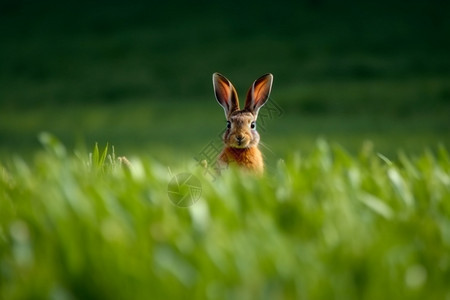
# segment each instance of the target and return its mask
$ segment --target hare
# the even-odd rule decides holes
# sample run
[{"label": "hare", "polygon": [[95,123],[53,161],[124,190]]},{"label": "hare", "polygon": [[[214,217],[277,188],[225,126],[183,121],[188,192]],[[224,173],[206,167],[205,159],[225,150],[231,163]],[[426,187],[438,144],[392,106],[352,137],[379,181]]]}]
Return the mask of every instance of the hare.
[{"label": "hare", "polygon": [[222,75],[218,73],[213,73],[213,83],[215,95],[218,102],[224,109],[227,122],[227,127],[223,137],[223,141],[225,146],[218,158],[218,165],[220,169],[226,167],[230,164],[234,163],[243,168],[254,172],[258,174],[262,174],[264,170],[264,163],[262,155],[258,147],[260,137],[256,129],[256,122],[259,109],[268,101],[271,90],[273,79],[273,74],[266,74],[254,81],[247,94],[244,109],[240,110],[237,92],[231,82]]}]

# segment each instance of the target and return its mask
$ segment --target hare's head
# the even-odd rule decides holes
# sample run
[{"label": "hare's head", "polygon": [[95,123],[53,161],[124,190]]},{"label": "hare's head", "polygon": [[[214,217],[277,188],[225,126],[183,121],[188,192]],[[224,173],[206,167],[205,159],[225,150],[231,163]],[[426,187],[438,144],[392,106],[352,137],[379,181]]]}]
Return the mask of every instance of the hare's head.
[{"label": "hare's head", "polygon": [[222,75],[218,73],[213,73],[213,82],[216,99],[224,109],[227,120],[227,128],[223,138],[226,145],[232,148],[236,148],[240,149],[252,147],[258,145],[260,137],[256,129],[256,122],[259,110],[267,101],[269,97],[273,80],[272,74],[266,74],[254,81],[247,94],[244,110],[239,109],[238,95],[234,87],[230,81]]}]

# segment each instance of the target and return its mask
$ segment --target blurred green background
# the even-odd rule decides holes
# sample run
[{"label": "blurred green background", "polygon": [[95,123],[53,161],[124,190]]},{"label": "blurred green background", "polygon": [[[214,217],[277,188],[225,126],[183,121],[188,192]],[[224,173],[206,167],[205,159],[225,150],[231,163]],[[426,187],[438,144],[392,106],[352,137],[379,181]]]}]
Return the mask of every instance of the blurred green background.
[{"label": "blurred green background", "polygon": [[120,155],[151,155],[163,161],[191,159],[225,127],[223,111],[213,97],[211,78],[212,72],[221,72],[233,82],[242,98],[253,80],[268,71],[275,76],[271,99],[284,109],[283,116],[269,120],[261,136],[268,149],[264,150],[267,156],[281,156],[295,149],[308,151],[319,136],[340,144],[351,151],[357,151],[366,140],[373,141],[376,150],[390,155],[400,149],[414,152],[439,144],[450,145],[450,5],[448,1],[378,1],[371,3],[356,1],[257,1],[22,1],[15,0],[0,2],[0,154],[4,157],[17,153],[27,157],[40,147],[36,137],[40,131],[50,131],[71,148],[82,145],[92,146],[94,142],[114,144]]}]

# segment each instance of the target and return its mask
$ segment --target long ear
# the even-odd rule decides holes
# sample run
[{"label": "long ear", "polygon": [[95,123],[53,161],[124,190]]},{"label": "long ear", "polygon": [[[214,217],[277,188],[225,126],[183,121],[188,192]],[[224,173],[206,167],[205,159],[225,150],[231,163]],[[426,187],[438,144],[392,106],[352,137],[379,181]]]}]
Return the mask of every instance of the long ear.
[{"label": "long ear", "polygon": [[260,77],[256,80],[254,82],[248,91],[244,110],[250,111],[254,115],[256,120],[258,113],[259,109],[266,103],[269,97],[271,90],[273,79],[273,75],[269,73]]},{"label": "long ear", "polygon": [[226,117],[229,118],[232,112],[239,110],[239,103],[237,93],[234,87],[230,81],[222,75],[218,73],[213,73],[213,83],[215,95],[216,98],[219,103],[224,109]]}]

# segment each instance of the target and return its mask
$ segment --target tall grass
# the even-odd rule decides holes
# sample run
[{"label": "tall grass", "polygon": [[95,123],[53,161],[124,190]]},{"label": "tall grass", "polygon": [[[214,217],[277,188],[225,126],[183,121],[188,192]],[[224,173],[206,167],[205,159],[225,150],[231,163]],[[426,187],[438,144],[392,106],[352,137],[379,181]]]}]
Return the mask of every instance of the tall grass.
[{"label": "tall grass", "polygon": [[[121,167],[108,146],[103,151],[96,147],[91,155],[83,154],[71,155],[53,136],[45,135],[40,138],[46,148],[30,164],[18,158],[0,162],[0,299],[178,299],[182,298],[219,299],[442,299],[450,297],[448,286],[450,275],[450,158],[447,150],[442,147],[413,158],[402,152],[394,159],[376,153],[369,147],[364,147],[358,155],[350,155],[343,149],[320,140],[313,152],[307,156],[295,151],[260,178],[231,169],[213,181],[197,166],[168,168],[147,157],[133,158],[131,169]],[[200,199],[189,208],[180,208],[170,202],[167,188],[173,174],[179,171],[193,173],[201,181],[202,191]]]}]

